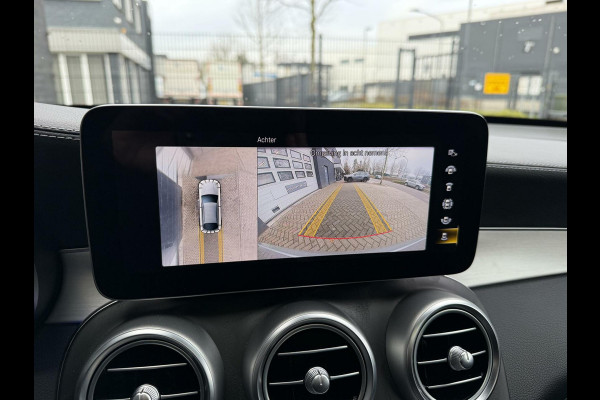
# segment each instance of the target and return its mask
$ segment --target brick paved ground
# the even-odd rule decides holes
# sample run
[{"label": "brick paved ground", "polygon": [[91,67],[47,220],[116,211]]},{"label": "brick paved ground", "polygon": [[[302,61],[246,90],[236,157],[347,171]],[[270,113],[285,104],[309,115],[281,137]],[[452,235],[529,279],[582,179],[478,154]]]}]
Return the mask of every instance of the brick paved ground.
[{"label": "brick paved ground", "polygon": [[392,229],[392,232],[378,237],[386,237],[386,245],[392,245],[421,237],[425,237],[427,228],[427,221],[429,202],[425,202],[409,193],[391,187],[380,185],[362,185],[361,188],[385,218]]},{"label": "brick paved ground", "polygon": [[192,176],[180,177],[180,184],[182,187],[182,226],[183,232],[179,254],[179,264],[198,264],[200,257],[198,237],[199,233],[199,222],[197,206],[198,194],[198,180]]},{"label": "brick paved ground", "polygon": [[365,236],[376,234],[375,228],[370,219],[368,214],[358,193],[355,189],[355,184],[343,184],[342,188],[334,201],[316,233],[314,237],[339,238]]},{"label": "brick paved ground", "polygon": [[[289,208],[276,220],[271,223],[269,227],[258,239],[259,243],[295,251],[322,252],[337,252],[369,250],[397,245],[426,236],[428,203],[418,199],[408,193],[387,186],[362,183],[336,183],[313,193]],[[328,198],[341,184],[341,189],[331,204],[320,225],[313,237],[298,236],[299,233],[309,231],[312,219]],[[379,232],[386,232],[380,227],[389,225],[392,231],[362,238],[338,239],[323,239],[319,237],[342,238],[373,235]],[[356,188],[355,185],[363,192],[364,202]],[[267,253],[259,250],[259,259]],[[377,215],[384,220],[376,220]]]}]

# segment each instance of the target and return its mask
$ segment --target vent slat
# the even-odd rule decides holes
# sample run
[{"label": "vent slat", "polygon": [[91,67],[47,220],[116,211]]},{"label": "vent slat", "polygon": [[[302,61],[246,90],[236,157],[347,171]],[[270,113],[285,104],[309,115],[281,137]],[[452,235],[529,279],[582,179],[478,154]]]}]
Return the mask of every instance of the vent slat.
[{"label": "vent slat", "polygon": [[423,335],[423,338],[430,338],[447,336],[456,335],[473,331],[475,331],[478,329],[475,327],[471,327],[473,328],[468,328],[459,330],[429,334]]},{"label": "vent slat", "polygon": [[185,397],[189,396],[198,395],[198,391],[191,391],[193,392],[177,393],[173,394],[161,395],[161,399],[168,399]]},{"label": "vent slat", "polygon": [[157,369],[172,368],[185,366],[189,365],[186,363],[177,363],[173,364],[152,365],[146,366],[127,367],[113,368],[109,368],[105,371],[110,372],[118,372],[135,371],[152,370]]},{"label": "vent slat", "polygon": [[[198,395],[198,391],[192,391],[194,392],[177,393],[173,394],[161,395],[161,399],[169,399],[185,397],[189,396]],[[102,399],[105,400],[131,400],[130,396],[125,398],[117,399]]]},{"label": "vent slat", "polygon": [[[294,380],[296,381],[278,382],[271,382],[267,385],[274,386],[298,385],[304,384],[304,380]],[[331,381],[347,378],[360,375],[360,372],[356,371],[357,372],[352,372],[350,373],[330,376],[329,379]]]},{"label": "vent slat", "polygon": [[482,375],[475,377],[459,381],[458,381],[442,384],[427,386],[425,387],[428,389],[434,390],[435,389],[441,389],[464,384],[476,381],[480,379],[482,379]]},{"label": "vent slat", "polygon": [[[417,364],[420,365],[428,365],[440,363],[448,362],[448,357],[444,358],[432,360],[418,361]],[[482,351],[471,353],[472,356],[478,356],[486,353],[487,352],[486,350],[482,350]]]},{"label": "vent slat", "polygon": [[278,356],[305,355],[303,354],[313,354],[332,351],[347,349],[348,347],[347,345],[344,345],[340,346],[330,347],[324,348],[298,351],[284,352],[277,353]]},{"label": "vent slat", "polygon": [[281,386],[296,385],[300,385],[304,383],[304,380],[294,380],[296,381],[278,382],[273,382],[267,383],[271,386]]},{"label": "vent slat", "polygon": [[358,372],[353,372],[345,374],[331,376],[330,379],[331,381],[341,379],[347,378],[360,375],[360,372],[356,371]]}]

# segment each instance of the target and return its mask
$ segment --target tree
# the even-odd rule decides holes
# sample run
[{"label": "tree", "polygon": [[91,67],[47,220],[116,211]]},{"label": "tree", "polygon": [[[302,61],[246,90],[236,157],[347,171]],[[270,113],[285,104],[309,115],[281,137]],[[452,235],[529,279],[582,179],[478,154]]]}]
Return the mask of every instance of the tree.
[{"label": "tree", "polygon": [[340,0],[279,0],[282,5],[296,8],[308,13],[310,22],[311,44],[311,55],[310,72],[311,76],[314,76],[315,64],[316,42],[316,38],[317,26],[323,17],[330,8],[331,5]]},{"label": "tree", "polygon": [[236,58],[233,53],[232,44],[233,38],[219,38],[219,40],[213,43],[210,51],[212,60],[219,61],[231,61]]},{"label": "tree", "polygon": [[352,172],[356,172],[359,168],[359,164],[356,158],[355,158],[353,162],[352,171]]},{"label": "tree", "polygon": [[343,170],[344,168],[344,173],[347,174],[351,174],[352,172],[348,163],[347,158],[344,163]]},{"label": "tree", "polygon": [[269,48],[273,39],[277,37],[281,28],[281,18],[280,13],[281,5],[275,0],[240,0],[236,17],[236,21],[245,32],[250,39],[257,45],[259,58],[259,69],[261,77],[261,81],[264,79],[265,55]]}]

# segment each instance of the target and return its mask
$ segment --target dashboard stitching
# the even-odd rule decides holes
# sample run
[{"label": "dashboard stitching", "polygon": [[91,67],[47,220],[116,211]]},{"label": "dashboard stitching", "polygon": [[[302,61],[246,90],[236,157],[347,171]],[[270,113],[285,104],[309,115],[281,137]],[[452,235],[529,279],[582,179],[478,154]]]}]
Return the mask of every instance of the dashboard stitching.
[{"label": "dashboard stitching", "polygon": [[34,132],[34,136],[45,137],[60,139],[75,140],[80,140],[80,138],[76,136],[75,137],[69,136],[62,136],[47,134],[43,134]]},{"label": "dashboard stitching", "polygon": [[550,172],[567,173],[567,169],[565,168],[542,167],[535,166],[517,165],[503,165],[489,164],[487,165],[489,168],[508,169],[520,170],[539,171]]},{"label": "dashboard stitching", "polygon": [[72,132],[79,132],[79,130],[75,129],[66,128],[56,127],[53,126],[36,124],[34,122],[33,126],[42,129],[50,129],[63,131]]}]

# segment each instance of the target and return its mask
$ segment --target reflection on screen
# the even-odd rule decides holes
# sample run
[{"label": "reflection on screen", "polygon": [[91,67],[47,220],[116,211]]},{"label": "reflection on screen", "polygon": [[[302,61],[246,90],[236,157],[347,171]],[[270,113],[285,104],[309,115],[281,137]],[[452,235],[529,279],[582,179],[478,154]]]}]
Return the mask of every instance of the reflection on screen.
[{"label": "reflection on screen", "polygon": [[188,265],[249,260],[363,253],[425,250],[434,147],[363,148],[296,148],[170,147],[156,147],[160,215],[162,266]]}]

